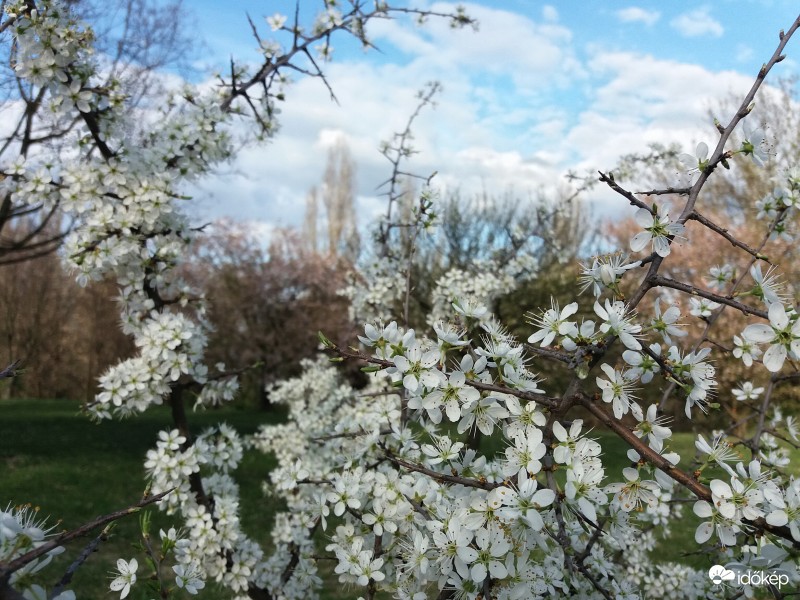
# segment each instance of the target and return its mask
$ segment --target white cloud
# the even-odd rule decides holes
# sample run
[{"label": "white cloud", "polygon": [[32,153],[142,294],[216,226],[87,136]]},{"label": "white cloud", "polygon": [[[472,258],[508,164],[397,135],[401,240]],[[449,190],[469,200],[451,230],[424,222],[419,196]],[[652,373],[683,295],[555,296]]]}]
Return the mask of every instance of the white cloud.
[{"label": "white cloud", "polygon": [[639,7],[632,6],[627,8],[618,10],[616,14],[619,20],[626,23],[637,22],[650,26],[654,25],[660,18],[660,12],[647,10]]},{"label": "white cloud", "polygon": [[[582,172],[611,169],[621,154],[645,151],[650,143],[678,144],[686,151],[693,151],[697,142],[705,140],[711,147],[718,137],[710,115],[712,111],[725,123],[732,115],[720,109],[725,100],[742,98],[752,84],[752,77],[731,71],[712,72],[700,66],[630,53],[600,53],[586,66],[605,80],[596,87],[588,108],[580,114],[563,139],[564,152],[573,152],[573,166]],[[608,215],[625,209],[623,199],[598,187],[591,197],[598,212]],[[764,88],[761,93],[770,93],[770,88]],[[731,112],[729,101],[727,112]]]},{"label": "white cloud", "polygon": [[550,5],[545,5],[542,9],[542,16],[544,20],[550,22],[554,22],[558,21],[559,17],[558,11],[554,6]]},{"label": "white cloud", "polygon": [[[556,24],[541,24],[508,12],[478,7],[481,29],[477,34],[431,25],[422,30],[394,22],[380,23],[373,33],[381,46],[401,45],[405,58],[378,64],[370,58],[327,64],[326,71],[340,104],[330,102],[325,87],[317,80],[301,79],[289,87],[277,138],[266,147],[247,147],[227,172],[198,189],[208,218],[224,213],[281,225],[302,224],[306,191],[322,179],[327,149],[336,138],[345,136],[357,166],[357,209],[364,224],[385,208],[377,186],[389,176],[389,165],[378,151],[379,143],[401,129],[416,106],[415,93],[427,79],[437,78],[445,84],[435,110],[425,109],[414,126],[414,145],[420,152],[412,157],[407,169],[423,175],[439,172],[433,182],[447,190],[460,189],[464,194],[481,193],[501,194],[511,187],[523,197],[539,189],[554,190],[564,186],[564,173],[571,168],[590,172],[612,168],[621,154],[645,151],[649,142],[679,143],[688,151],[700,140],[711,142],[716,134],[707,113],[725,97],[743,94],[752,83],[751,78],[731,71],[712,72],[700,66],[630,53],[591,51],[587,62],[577,59],[571,30]],[[590,197],[601,215],[625,210],[624,203],[607,191],[598,188]],[[519,48],[537,48],[537,52],[519,52]],[[579,96],[585,101],[568,104]]]},{"label": "white cloud", "polygon": [[[520,85],[526,82],[529,87],[553,86],[563,82],[565,77],[573,78],[581,75],[580,65],[574,54],[572,32],[564,26],[549,22],[538,23],[521,14],[478,5],[466,4],[467,13],[479,22],[479,31],[453,30],[444,19],[431,20],[422,28],[410,28],[408,24],[393,20],[374,21],[368,32],[378,47],[389,43],[408,55],[428,77],[449,76],[456,71],[466,71],[472,76],[483,74],[512,78]],[[452,10],[452,4],[437,3],[430,8],[442,11]]]},{"label": "white cloud", "polygon": [[723,26],[711,16],[708,7],[703,7],[684,13],[673,19],[670,24],[678,33],[685,37],[699,37],[704,36],[717,37],[721,37],[724,32]]},{"label": "white cloud", "polygon": [[737,44],[735,57],[738,62],[745,62],[749,61],[753,58],[754,54],[753,48],[745,44],[739,43],[741,44]]},{"label": "white cloud", "polygon": [[[645,137],[651,130],[666,135],[665,142],[682,140],[685,145],[693,141],[684,137],[687,130],[698,132],[701,125],[710,121],[708,110],[731,96],[743,96],[752,84],[752,78],[732,71],[713,72],[696,65],[621,52],[600,54],[589,62],[589,67],[607,81],[597,87],[589,109],[582,114],[581,119],[591,114],[607,118],[611,127],[604,134],[614,136],[616,131],[624,130],[631,126],[639,127]],[[592,146],[576,139],[572,142],[578,147]],[[708,136],[714,129],[708,124]]]}]

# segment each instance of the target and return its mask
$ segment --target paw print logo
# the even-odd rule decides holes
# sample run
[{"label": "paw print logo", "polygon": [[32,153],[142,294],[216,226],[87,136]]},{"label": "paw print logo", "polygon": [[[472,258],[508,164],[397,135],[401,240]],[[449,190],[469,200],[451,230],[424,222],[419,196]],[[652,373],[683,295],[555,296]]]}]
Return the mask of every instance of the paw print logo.
[{"label": "paw print logo", "polygon": [[735,577],[735,573],[721,565],[714,565],[709,570],[708,574],[714,585],[719,585],[723,582],[733,580]]}]

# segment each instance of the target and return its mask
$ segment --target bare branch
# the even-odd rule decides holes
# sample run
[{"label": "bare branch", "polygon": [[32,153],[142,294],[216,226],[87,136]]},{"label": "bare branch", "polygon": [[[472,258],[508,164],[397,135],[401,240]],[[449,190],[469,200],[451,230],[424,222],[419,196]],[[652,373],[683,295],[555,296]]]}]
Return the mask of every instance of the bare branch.
[{"label": "bare branch", "polygon": [[734,246],[744,250],[758,260],[762,260],[770,264],[772,264],[766,257],[760,254],[757,250],[753,249],[745,243],[740,241],[729,233],[727,229],[722,228],[714,223],[709,219],[705,217],[695,210],[689,215],[688,219],[697,221],[721,236],[728,241]]},{"label": "bare branch", "polygon": [[64,532],[52,538],[47,542],[7,563],[0,563],[0,587],[7,582],[11,574],[33,561],[61,545],[84,535],[101,526],[137,512],[142,508],[161,500],[174,490],[170,490],[151,496],[146,497],[137,503],[123,509],[98,517],[71,531]]},{"label": "bare branch", "polygon": [[744,314],[748,314],[758,316],[768,320],[768,315],[766,311],[748,306],[729,297],[716,294],[689,284],[683,283],[670,278],[659,275],[654,275],[651,279],[652,287],[662,286],[678,290],[694,296],[699,296],[705,298],[714,302],[735,308]]},{"label": "bare branch", "polygon": [[437,481],[453,485],[459,485],[486,490],[491,490],[503,486],[505,483],[495,483],[489,482],[484,479],[476,479],[445,474],[437,472],[416,463],[411,462],[397,456],[387,448],[383,447],[386,458],[391,462],[406,469],[426,475]]},{"label": "bare branch", "polygon": [[0,371],[0,379],[16,377],[18,373],[18,368],[22,361],[21,360],[17,360],[12,363]]}]

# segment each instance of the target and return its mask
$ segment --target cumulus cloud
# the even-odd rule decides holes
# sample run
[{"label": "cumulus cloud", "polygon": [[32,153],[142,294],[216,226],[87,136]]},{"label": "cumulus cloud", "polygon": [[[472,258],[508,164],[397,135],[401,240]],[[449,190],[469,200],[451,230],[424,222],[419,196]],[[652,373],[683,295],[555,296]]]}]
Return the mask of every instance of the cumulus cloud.
[{"label": "cumulus cloud", "polygon": [[542,16],[544,20],[550,22],[554,22],[558,21],[559,17],[558,11],[554,6],[550,5],[545,5],[542,9]]},{"label": "cumulus cloud", "polygon": [[660,18],[660,12],[647,10],[639,7],[632,6],[627,8],[618,10],[616,13],[617,18],[621,21],[627,23],[637,22],[650,26],[654,25]]},{"label": "cumulus cloud", "polygon": [[745,44],[737,44],[736,49],[735,57],[738,62],[745,62],[749,61],[753,58],[754,54],[753,48]]},{"label": "cumulus cloud", "polygon": [[679,34],[685,37],[700,37],[705,36],[716,37],[720,37],[724,34],[724,29],[722,25],[710,15],[710,11],[708,7],[703,7],[681,14],[672,20],[670,24]]},{"label": "cumulus cloud", "polygon": [[[388,42],[395,48],[405,53],[430,78],[441,74],[449,77],[456,70],[465,70],[474,76],[481,74],[511,78],[520,86],[550,87],[563,82],[565,77],[572,78],[582,75],[580,63],[575,57],[572,32],[566,27],[550,21],[537,22],[521,14],[479,5],[467,5],[467,12],[480,23],[478,32],[453,30],[444,19],[432,19],[422,28],[411,29],[408,24],[395,20],[376,21],[371,24],[369,34],[379,47]],[[430,8],[444,12],[453,9],[453,4],[437,3]]]},{"label": "cumulus cloud", "polygon": [[[397,22],[381,22],[373,34],[386,49],[400,47],[402,53],[335,61],[325,69],[340,102],[332,103],[320,81],[302,78],[288,88],[278,136],[269,145],[247,147],[227,170],[196,189],[208,219],[226,213],[279,225],[300,225],[303,219],[305,194],[322,178],[328,148],[338,137],[345,137],[357,166],[357,210],[363,225],[385,209],[378,185],[389,176],[389,164],[378,152],[380,143],[402,129],[417,103],[416,93],[425,81],[438,78],[444,85],[435,110],[425,109],[414,125],[414,154],[407,169],[425,176],[437,171],[434,183],[447,190],[459,189],[465,195],[486,191],[498,195],[512,188],[523,197],[542,189],[553,193],[565,184],[564,175],[569,168],[585,172],[612,168],[621,154],[646,151],[650,142],[677,142],[690,151],[698,141],[712,141],[716,132],[708,121],[708,111],[730,95],[742,95],[752,83],[751,78],[731,71],[713,72],[700,66],[633,53],[593,50],[581,61],[570,29],[558,24],[537,22],[509,12],[479,6],[480,32],[454,31],[432,23],[422,30]],[[598,188],[591,198],[599,215],[626,209],[617,197]]]}]

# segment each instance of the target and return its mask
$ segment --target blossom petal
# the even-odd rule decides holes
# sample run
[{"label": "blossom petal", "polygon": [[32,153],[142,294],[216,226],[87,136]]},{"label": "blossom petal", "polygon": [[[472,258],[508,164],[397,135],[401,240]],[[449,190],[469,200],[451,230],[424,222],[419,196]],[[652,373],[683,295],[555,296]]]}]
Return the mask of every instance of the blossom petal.
[{"label": "blossom petal", "polygon": [[712,516],[713,511],[711,506],[709,502],[703,500],[695,502],[693,509],[694,513],[699,517],[704,518],[708,518]]},{"label": "blossom petal", "polygon": [[746,327],[742,333],[744,338],[751,342],[760,343],[770,342],[774,337],[774,331],[768,324],[751,324]]},{"label": "blossom petal", "polygon": [[713,522],[703,522],[697,529],[695,533],[695,539],[698,544],[706,543],[711,537],[713,533]]},{"label": "blossom petal", "polygon": [[789,319],[784,306],[780,303],[777,302],[770,305],[769,310],[769,318],[772,325],[777,329],[782,330],[786,328],[789,323]]},{"label": "blossom petal", "polygon": [[641,251],[647,246],[650,241],[652,237],[651,233],[649,231],[645,231],[637,234],[631,239],[630,243],[630,247],[632,251],[637,252]]},{"label": "blossom petal", "polygon": [[787,351],[783,345],[775,344],[770,346],[763,356],[763,362],[766,368],[771,372],[776,372],[781,369],[786,359]]}]

